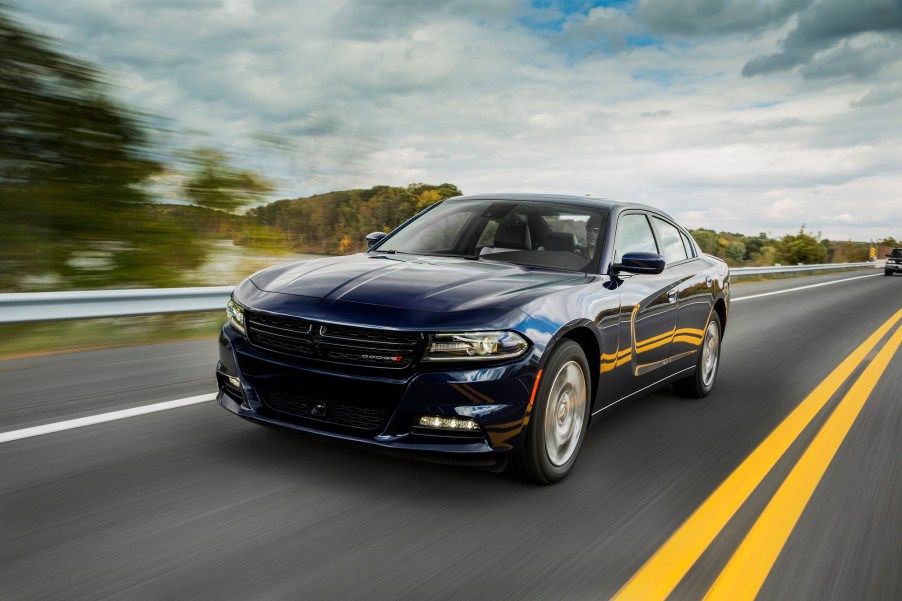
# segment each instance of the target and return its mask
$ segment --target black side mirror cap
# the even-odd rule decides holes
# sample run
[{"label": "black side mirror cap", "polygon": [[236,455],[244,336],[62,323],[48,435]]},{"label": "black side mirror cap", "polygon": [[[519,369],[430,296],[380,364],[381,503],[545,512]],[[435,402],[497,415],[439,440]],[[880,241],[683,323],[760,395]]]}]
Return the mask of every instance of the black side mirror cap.
[{"label": "black side mirror cap", "polygon": [[373,247],[376,244],[384,238],[387,234],[384,232],[379,231],[375,231],[368,234],[365,238],[366,243],[369,248]]},{"label": "black side mirror cap", "polygon": [[643,252],[630,252],[623,255],[621,262],[612,265],[612,270],[616,272],[623,272],[637,274],[658,274],[662,273],[665,267],[665,261],[663,256],[655,253]]}]

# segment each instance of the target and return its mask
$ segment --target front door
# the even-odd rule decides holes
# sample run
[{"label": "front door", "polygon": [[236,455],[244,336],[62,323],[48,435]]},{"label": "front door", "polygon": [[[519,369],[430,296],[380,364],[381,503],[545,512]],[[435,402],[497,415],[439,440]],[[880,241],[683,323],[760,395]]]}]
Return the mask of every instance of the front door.
[{"label": "front door", "polygon": [[[616,400],[630,395],[666,377],[668,371],[664,368],[669,362],[673,337],[676,328],[678,276],[670,269],[666,268],[661,274],[620,274],[621,312],[618,361],[618,371]],[[618,262],[626,252],[649,252],[660,253],[647,216],[642,212],[622,214],[616,232],[614,263]]]}]

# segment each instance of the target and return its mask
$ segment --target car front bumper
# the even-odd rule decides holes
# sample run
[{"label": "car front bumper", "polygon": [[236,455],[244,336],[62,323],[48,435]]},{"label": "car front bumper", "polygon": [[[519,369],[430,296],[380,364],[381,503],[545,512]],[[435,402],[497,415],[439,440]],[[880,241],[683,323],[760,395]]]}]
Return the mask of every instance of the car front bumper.
[{"label": "car front bumper", "polygon": [[888,261],[885,265],[885,269],[888,271],[897,271],[902,272],[902,263],[889,263]]},{"label": "car front bumper", "polygon": [[[463,463],[493,464],[519,446],[527,419],[527,410],[535,383],[540,355],[534,346],[518,360],[500,365],[432,368],[428,370],[356,370],[338,365],[309,361],[262,350],[250,345],[243,335],[227,323],[219,337],[218,403],[232,413],[254,422],[287,428],[335,440],[351,441],[385,449],[440,456],[444,461],[458,456]],[[462,433],[427,430],[413,426],[418,415],[473,418],[479,425],[480,431]]]}]

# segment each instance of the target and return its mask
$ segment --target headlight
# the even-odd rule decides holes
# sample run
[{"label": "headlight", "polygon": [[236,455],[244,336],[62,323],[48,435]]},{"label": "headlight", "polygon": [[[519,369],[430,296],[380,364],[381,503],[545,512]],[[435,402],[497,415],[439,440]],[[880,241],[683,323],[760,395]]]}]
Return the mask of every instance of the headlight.
[{"label": "headlight", "polygon": [[525,353],[529,345],[526,339],[514,332],[504,331],[490,331],[486,332],[442,333],[431,335],[423,361],[495,360],[517,357]]},{"label": "headlight", "polygon": [[244,308],[233,299],[232,297],[227,303],[226,310],[229,321],[234,327],[242,333],[245,333],[244,316]]}]

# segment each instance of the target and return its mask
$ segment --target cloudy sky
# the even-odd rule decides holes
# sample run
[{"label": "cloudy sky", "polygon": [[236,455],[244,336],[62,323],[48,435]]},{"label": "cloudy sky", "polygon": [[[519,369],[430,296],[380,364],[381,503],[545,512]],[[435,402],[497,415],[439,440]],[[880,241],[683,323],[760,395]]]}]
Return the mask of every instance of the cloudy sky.
[{"label": "cloudy sky", "polygon": [[170,120],[173,128],[193,132],[194,142],[225,149],[278,182],[277,198],[380,184],[455,183],[466,193],[497,191],[555,192],[610,197],[647,203],[666,209],[686,226],[778,235],[805,229],[832,239],[902,237],[902,0],[642,0],[602,2],[564,0],[18,0],[19,18],[35,29],[60,39],[63,49],[102,65],[127,104]]}]

